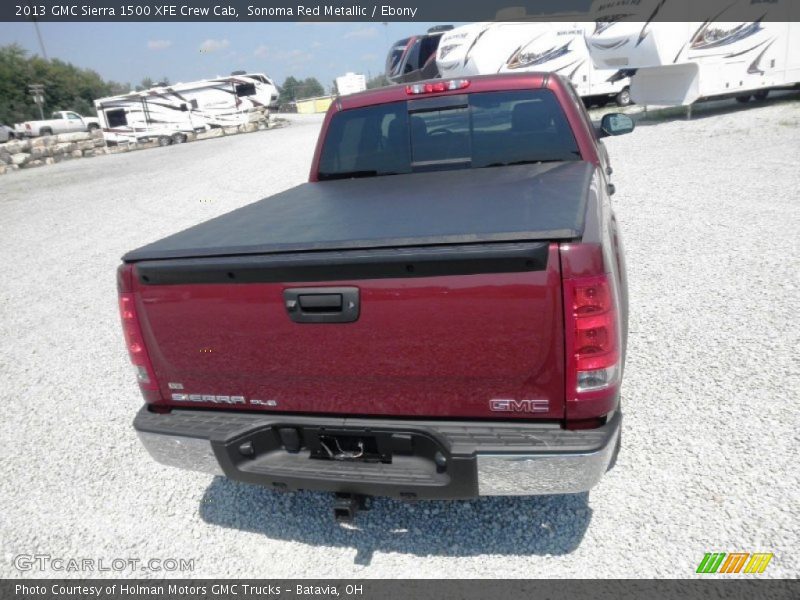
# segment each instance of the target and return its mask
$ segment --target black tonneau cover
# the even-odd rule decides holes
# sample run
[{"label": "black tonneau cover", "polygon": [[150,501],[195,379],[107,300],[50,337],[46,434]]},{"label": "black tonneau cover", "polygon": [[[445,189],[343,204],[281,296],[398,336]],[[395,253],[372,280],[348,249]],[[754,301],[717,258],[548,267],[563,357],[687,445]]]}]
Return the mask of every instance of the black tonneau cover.
[{"label": "black tonneau cover", "polygon": [[594,167],[591,163],[575,161],[433,172],[306,183],[254,203],[127,253],[122,259],[127,262],[150,260],[355,249],[389,248],[449,244],[572,239],[582,237],[587,195]]}]

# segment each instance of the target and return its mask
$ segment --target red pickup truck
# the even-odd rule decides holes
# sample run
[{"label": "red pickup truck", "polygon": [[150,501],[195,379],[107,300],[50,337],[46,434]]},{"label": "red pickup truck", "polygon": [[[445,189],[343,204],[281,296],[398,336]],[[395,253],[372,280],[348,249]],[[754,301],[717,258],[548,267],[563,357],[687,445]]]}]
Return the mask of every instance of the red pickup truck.
[{"label": "red pickup truck", "polygon": [[324,119],[311,168],[310,181],[126,254],[117,274],[124,336],[145,402],[133,424],[149,453],[163,464],[210,472],[280,490],[327,490],[340,494],[336,516],[351,518],[361,496],[382,495],[406,499],[453,499],[495,494],[547,494],[584,492],[597,483],[619,450],[621,419],[619,399],[627,329],[627,292],[622,244],[609,198],[613,191],[607,154],[600,138],[632,131],[634,122],[623,114],[608,114],[595,126],[569,82],[557,74],[529,73],[422,82],[367,91],[335,100]]}]

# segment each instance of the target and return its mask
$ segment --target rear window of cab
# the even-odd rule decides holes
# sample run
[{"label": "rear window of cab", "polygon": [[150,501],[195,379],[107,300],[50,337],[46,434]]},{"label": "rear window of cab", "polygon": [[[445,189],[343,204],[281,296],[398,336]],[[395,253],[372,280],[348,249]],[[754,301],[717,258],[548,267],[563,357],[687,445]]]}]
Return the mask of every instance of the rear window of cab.
[{"label": "rear window of cab", "polygon": [[320,157],[319,180],[399,174],[420,171],[465,168],[480,168],[542,162],[581,160],[580,152],[566,117],[555,95],[548,89],[476,93],[403,101],[348,110],[337,113],[331,120]]}]

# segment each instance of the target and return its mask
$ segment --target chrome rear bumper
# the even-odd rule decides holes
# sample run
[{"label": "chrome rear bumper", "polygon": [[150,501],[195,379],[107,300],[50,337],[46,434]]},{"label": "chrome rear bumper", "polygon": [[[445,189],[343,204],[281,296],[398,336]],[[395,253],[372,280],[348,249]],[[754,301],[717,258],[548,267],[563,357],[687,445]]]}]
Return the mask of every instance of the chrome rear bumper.
[{"label": "chrome rear bumper", "polygon": [[[617,413],[603,427],[591,430],[565,431],[553,423],[495,423],[460,421],[401,421],[382,419],[337,419],[211,411],[176,410],[166,414],[151,413],[144,407],[134,422],[140,439],[152,458],[162,464],[261,484],[278,489],[311,489],[413,498],[464,498],[477,496],[561,494],[586,492],[599,482],[613,459],[621,429],[621,414]],[[395,457],[390,464],[376,465],[313,460],[303,450],[291,454],[279,447],[243,459],[238,455],[243,444],[256,442],[256,447],[264,447],[265,440],[274,438],[279,428],[295,428],[305,436],[321,427],[352,432],[382,430],[434,440],[446,458],[447,465],[444,471],[422,454]]]}]

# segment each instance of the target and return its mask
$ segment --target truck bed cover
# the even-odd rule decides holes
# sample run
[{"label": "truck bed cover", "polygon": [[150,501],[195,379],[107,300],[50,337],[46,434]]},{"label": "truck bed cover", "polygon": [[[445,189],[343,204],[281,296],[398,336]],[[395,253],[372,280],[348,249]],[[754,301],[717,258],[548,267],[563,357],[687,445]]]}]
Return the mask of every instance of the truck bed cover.
[{"label": "truck bed cover", "polygon": [[450,244],[573,239],[582,237],[587,194],[595,166],[586,162],[575,161],[420,173],[305,183],[127,253],[122,259],[126,262],[167,259],[232,256],[294,252],[407,247]]}]

